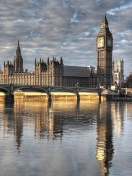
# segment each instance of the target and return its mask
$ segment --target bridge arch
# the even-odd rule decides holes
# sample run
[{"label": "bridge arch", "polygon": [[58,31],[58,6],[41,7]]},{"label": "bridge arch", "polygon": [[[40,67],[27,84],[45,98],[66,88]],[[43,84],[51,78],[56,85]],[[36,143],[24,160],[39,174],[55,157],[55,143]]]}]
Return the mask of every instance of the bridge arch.
[{"label": "bridge arch", "polygon": [[15,92],[19,90],[25,90],[23,89],[27,90],[25,89],[29,90],[28,89],[31,91],[34,90],[35,92],[35,90],[39,92],[42,92],[48,94],[48,90],[42,87],[30,86],[24,86],[22,87],[18,87],[14,88],[13,92]]},{"label": "bridge arch", "polygon": [[10,95],[10,90],[4,87],[1,87],[0,85],[0,91],[4,92],[5,93],[9,93]]},{"label": "bridge arch", "polygon": [[61,87],[52,87],[51,91],[50,92],[51,99],[54,101],[55,99],[55,101],[60,100],[68,100],[77,101],[79,96],[78,95],[78,90],[77,92],[76,88]]}]

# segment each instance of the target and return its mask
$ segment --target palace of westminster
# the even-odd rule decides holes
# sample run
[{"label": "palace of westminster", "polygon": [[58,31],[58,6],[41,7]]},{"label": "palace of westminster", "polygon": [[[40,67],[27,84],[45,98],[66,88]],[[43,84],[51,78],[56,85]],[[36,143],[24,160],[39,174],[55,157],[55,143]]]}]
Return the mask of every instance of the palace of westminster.
[{"label": "palace of westminster", "polygon": [[94,88],[98,86],[103,86],[107,88],[114,84],[116,82],[119,86],[124,79],[124,63],[123,59],[118,59],[115,61],[112,60],[113,40],[112,34],[109,29],[106,13],[100,25],[100,30],[96,38],[97,61],[97,70],[92,66],[81,67],[79,66],[68,66],[63,64],[63,60],[62,56],[59,61],[53,57],[52,61],[48,58],[46,62],[42,59],[34,62],[35,68],[34,72],[28,72],[27,68],[24,72],[23,64],[23,60],[19,43],[18,39],[18,45],[16,50],[16,54],[14,58],[13,63],[10,61],[4,62],[4,68],[0,72],[0,84],[9,84],[30,85],[53,86],[66,86],[71,87],[78,86],[85,87]]}]

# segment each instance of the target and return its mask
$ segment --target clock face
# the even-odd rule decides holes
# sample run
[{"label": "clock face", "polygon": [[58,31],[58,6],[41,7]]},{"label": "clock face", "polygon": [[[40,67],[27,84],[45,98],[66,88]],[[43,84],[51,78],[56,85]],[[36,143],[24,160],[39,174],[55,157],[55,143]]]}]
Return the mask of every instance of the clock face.
[{"label": "clock face", "polygon": [[109,38],[107,41],[107,46],[111,46],[112,44],[112,42]]},{"label": "clock face", "polygon": [[104,37],[99,37],[97,43],[98,47],[103,47],[104,45]]}]

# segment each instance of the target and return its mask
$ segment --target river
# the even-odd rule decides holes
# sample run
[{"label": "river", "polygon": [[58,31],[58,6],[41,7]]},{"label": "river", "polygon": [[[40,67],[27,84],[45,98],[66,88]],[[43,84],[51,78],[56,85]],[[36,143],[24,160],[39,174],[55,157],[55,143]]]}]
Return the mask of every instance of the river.
[{"label": "river", "polygon": [[80,103],[72,102],[62,102],[60,101],[49,104],[46,102],[24,102],[17,99],[14,104],[8,104],[0,103],[0,175],[3,176],[131,176],[132,174],[132,102],[103,102],[99,104],[98,101],[81,101]]}]

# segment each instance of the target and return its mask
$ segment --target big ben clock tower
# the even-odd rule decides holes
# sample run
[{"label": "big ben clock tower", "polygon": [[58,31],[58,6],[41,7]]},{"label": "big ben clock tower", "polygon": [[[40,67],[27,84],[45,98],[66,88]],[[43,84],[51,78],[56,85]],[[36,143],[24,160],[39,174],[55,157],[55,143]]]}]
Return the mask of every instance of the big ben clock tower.
[{"label": "big ben clock tower", "polygon": [[109,88],[111,86],[113,78],[112,77],[112,57],[113,43],[113,39],[112,34],[109,29],[108,22],[105,14],[104,18],[101,23],[100,28],[100,30],[97,36],[96,42],[97,56],[97,82],[98,86],[104,86],[105,88]]}]

